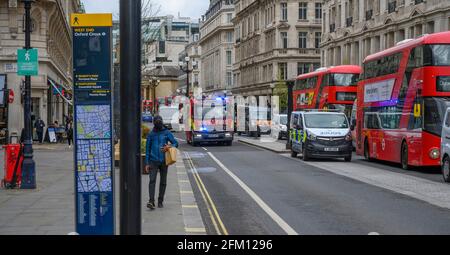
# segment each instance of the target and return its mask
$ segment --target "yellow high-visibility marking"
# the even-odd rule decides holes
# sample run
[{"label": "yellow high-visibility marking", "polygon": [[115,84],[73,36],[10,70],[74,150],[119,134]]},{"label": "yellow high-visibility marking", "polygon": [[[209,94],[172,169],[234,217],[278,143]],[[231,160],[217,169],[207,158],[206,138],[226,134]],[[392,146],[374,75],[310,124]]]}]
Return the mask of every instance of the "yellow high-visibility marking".
[{"label": "yellow high-visibility marking", "polygon": [[71,14],[71,19],[70,23],[71,27],[112,27],[112,13],[103,13],[101,14]]}]

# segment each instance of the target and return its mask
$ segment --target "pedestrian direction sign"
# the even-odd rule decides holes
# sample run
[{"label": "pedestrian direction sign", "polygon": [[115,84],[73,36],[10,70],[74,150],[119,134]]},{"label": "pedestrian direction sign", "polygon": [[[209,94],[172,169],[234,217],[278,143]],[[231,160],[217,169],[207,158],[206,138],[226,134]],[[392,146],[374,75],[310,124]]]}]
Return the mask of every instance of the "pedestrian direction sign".
[{"label": "pedestrian direction sign", "polygon": [[113,235],[115,231],[114,200],[114,172],[113,151],[111,83],[112,79],[112,53],[111,38],[112,14],[103,15],[93,14],[75,14],[70,17],[73,31],[73,57],[74,97],[74,122],[75,149],[74,153],[75,181],[75,204],[76,232],[81,235]]},{"label": "pedestrian direction sign", "polygon": [[38,50],[36,49],[18,49],[17,55],[18,57],[17,68],[17,72],[19,76],[37,76],[38,74],[39,65],[38,60]]}]

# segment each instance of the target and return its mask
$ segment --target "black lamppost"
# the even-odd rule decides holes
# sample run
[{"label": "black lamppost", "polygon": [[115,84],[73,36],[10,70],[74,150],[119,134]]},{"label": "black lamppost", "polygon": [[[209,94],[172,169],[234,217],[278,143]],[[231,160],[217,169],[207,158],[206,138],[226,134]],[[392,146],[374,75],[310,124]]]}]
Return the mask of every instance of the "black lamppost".
[{"label": "black lamppost", "polygon": [[[31,109],[31,76],[27,75],[25,78],[24,113],[24,125],[23,140],[24,146],[23,150],[24,158],[22,166],[22,178],[21,189],[36,189],[35,170],[35,163],[33,159],[32,136]],[[31,9],[31,5],[34,0],[21,0],[24,4],[25,14],[25,49],[31,49],[31,18],[30,13]]]},{"label": "black lamppost", "polygon": [[[190,90],[189,75],[193,70],[194,69],[189,69],[190,56],[186,56],[184,60],[186,61],[182,62],[184,61],[180,61],[179,66],[180,64],[180,69],[185,72],[187,76],[186,91],[186,97],[189,98],[190,96]],[[193,61],[192,63],[193,67],[195,67],[197,63],[195,62],[197,61]]]},{"label": "black lamppost", "polygon": [[157,100],[156,93],[156,89],[160,83],[160,80],[156,80],[156,79],[152,77],[150,80],[150,87],[152,92],[152,96],[153,104],[152,114],[156,114],[156,104]]},{"label": "black lamppost", "polygon": [[121,109],[120,160],[120,235],[141,235],[141,215],[141,138],[141,62],[141,0],[120,0],[120,53],[121,58],[120,69],[120,78],[122,86],[120,86]]}]

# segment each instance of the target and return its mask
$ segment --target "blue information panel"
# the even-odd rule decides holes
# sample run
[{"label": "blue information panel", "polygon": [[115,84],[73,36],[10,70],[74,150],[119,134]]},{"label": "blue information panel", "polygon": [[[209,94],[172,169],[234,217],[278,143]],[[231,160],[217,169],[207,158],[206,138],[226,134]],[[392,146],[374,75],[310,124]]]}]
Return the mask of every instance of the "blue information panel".
[{"label": "blue information panel", "polygon": [[[111,27],[97,26],[93,25],[92,27],[73,27],[74,106],[75,162],[75,184],[76,232],[81,235],[111,235],[115,234],[114,213],[114,183],[113,150],[112,121],[111,82],[112,78],[111,71],[111,58],[112,54],[111,39]],[[72,19],[79,22],[79,19]]]}]

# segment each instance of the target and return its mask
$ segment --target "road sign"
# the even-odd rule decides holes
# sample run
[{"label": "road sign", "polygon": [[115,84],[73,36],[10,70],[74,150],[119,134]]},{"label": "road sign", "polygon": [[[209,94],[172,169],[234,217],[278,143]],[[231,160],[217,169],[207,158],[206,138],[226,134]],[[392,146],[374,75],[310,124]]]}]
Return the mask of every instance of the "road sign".
[{"label": "road sign", "polygon": [[38,60],[38,50],[36,49],[18,49],[17,55],[18,57],[17,67],[18,71],[17,72],[19,76],[37,76],[38,74],[39,65]]},{"label": "road sign", "polygon": [[75,14],[70,17],[73,30],[73,53],[74,101],[75,169],[76,233],[83,235],[111,235],[115,233],[114,214],[114,178],[112,122],[112,104],[111,95],[112,65],[111,26],[104,25],[112,25],[112,15],[96,14]]}]

